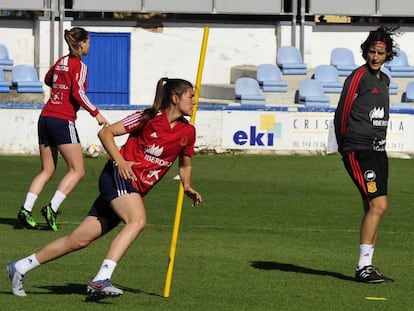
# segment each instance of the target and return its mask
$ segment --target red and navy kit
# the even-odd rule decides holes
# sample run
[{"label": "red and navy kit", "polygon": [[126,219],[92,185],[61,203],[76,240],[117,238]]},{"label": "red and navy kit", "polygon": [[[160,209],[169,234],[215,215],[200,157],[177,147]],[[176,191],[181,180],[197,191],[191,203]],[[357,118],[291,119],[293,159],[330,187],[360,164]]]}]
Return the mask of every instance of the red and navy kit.
[{"label": "red and navy kit", "polygon": [[335,114],[335,130],[339,151],[371,150],[378,151],[385,151],[386,135],[389,117],[389,91],[388,89],[390,81],[387,75],[381,72],[379,79],[375,74],[370,72],[366,64],[355,70],[345,81],[343,90]]},{"label": "red and navy kit", "polygon": [[163,177],[179,155],[186,156],[191,156],[195,153],[194,149],[195,139],[195,128],[185,118],[181,118],[172,129],[164,110],[160,110],[155,117],[151,118],[143,123],[140,119],[143,112],[139,111],[128,116],[122,120],[125,130],[130,134],[126,142],[122,147],[120,152],[125,160],[137,162],[141,163],[132,167],[138,180],[133,182],[134,186],[138,187],[140,195],[144,195]]},{"label": "red and navy kit", "polygon": [[92,104],[86,95],[85,92],[87,88],[87,66],[82,62],[80,57],[66,55],[57,60],[55,64],[50,68],[46,75],[44,80],[45,84],[52,88],[50,97],[41,112],[41,117],[52,117],[71,121],[75,121],[77,111],[82,107],[88,111],[92,116],[96,116],[99,112],[97,108]]},{"label": "red and navy kit", "polygon": [[104,232],[108,232],[114,228],[121,220],[117,214],[110,208],[110,202],[118,197],[130,193],[139,193],[143,198],[167,172],[179,155],[184,156],[191,156],[195,153],[194,149],[195,139],[195,127],[184,118],[179,119],[175,126],[171,127],[164,110],[159,110],[156,116],[144,121],[140,121],[143,111],[138,111],[126,117],[122,121],[125,129],[129,135],[127,140],[120,150],[121,154],[125,160],[140,163],[132,167],[134,172],[138,180],[124,180],[119,174],[115,161],[108,161],[103,170],[100,176],[99,185],[100,194],[95,201],[88,215],[105,219],[105,225]]}]

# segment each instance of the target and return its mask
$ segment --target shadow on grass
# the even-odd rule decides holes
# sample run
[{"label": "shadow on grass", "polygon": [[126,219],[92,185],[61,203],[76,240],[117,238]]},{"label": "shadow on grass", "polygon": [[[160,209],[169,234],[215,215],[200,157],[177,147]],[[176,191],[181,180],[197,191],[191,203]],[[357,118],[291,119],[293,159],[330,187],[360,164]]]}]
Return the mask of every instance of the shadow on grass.
[{"label": "shadow on grass", "polygon": [[[85,295],[85,302],[91,302],[109,304],[111,299],[113,299],[120,296],[88,296],[86,290],[86,284],[79,284],[69,283],[69,284],[58,286],[55,285],[51,286],[39,286],[36,288],[44,289],[49,291],[41,294],[65,295],[72,294]],[[128,292],[138,294],[145,294],[150,296],[154,296],[164,298],[160,295],[155,293],[145,292],[139,289],[130,288],[116,285],[118,287],[124,291],[124,292]]]},{"label": "shadow on grass", "polygon": [[37,230],[49,231],[51,230],[47,224],[39,224],[38,222],[38,228],[36,229],[27,229],[22,225],[20,221],[17,220],[17,218],[0,218],[0,225],[8,225],[14,228],[19,230],[21,229],[32,230],[36,231]]},{"label": "shadow on grass", "polygon": [[276,270],[290,272],[308,274],[318,275],[325,276],[329,276],[343,280],[355,282],[355,278],[348,276],[335,272],[328,271],[322,270],[318,270],[304,267],[292,264],[283,263],[266,261],[253,261],[250,265],[254,268],[264,270]]},{"label": "shadow on grass", "polygon": [[17,229],[23,228],[23,227],[17,219],[18,218],[0,218],[0,224],[3,225],[8,225],[13,227]]}]

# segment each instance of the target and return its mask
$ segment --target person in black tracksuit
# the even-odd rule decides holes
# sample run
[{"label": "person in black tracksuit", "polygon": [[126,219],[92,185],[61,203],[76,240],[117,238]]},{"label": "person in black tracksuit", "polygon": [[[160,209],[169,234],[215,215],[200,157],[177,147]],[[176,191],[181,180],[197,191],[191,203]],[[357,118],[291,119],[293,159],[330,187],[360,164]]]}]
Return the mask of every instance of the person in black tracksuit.
[{"label": "person in black tracksuit", "polygon": [[379,27],[376,31],[371,31],[367,39],[361,45],[362,55],[365,60],[365,64],[354,70],[346,79],[344,85],[334,117],[335,132],[338,145],[338,150],[341,154],[346,170],[357,187],[362,197],[364,212],[360,232],[360,255],[354,278],[361,282],[371,283],[392,282],[391,278],[386,277],[373,267],[372,260],[380,221],[387,208],[388,157],[385,150],[386,144],[386,135],[389,118],[389,77],[380,70],[382,65],[387,61],[391,60],[396,53],[395,43],[392,37],[396,28]]}]

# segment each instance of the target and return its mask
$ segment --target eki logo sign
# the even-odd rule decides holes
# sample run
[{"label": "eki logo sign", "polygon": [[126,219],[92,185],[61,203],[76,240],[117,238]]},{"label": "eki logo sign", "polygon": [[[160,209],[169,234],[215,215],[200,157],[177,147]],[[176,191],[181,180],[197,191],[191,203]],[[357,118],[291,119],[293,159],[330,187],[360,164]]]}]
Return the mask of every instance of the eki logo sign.
[{"label": "eki logo sign", "polygon": [[249,146],[274,146],[275,142],[275,139],[281,137],[281,123],[276,123],[276,116],[273,114],[265,114],[260,116],[260,123],[259,127],[255,126],[250,126],[249,130],[247,131],[240,130],[235,132],[233,135],[233,142],[240,146],[248,145]]}]

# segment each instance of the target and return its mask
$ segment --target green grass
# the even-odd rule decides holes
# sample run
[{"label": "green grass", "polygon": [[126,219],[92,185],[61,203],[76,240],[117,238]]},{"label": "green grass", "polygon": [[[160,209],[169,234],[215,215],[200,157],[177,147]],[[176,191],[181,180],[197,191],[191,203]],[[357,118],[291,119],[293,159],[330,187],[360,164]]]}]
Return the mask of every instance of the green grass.
[{"label": "green grass", "polygon": [[[10,294],[10,287],[6,274],[0,280],[0,296],[2,310],[237,310],[409,310],[412,300],[414,270],[412,256],[413,248],[413,160],[390,159],[389,200],[390,209],[382,221],[374,262],[384,273],[396,279],[396,283],[372,285],[353,282],[353,276],[358,257],[359,228],[362,212],[359,194],[346,174],[339,156],[213,155],[199,155],[194,157],[193,186],[203,194],[204,204],[193,209],[189,200],[185,199],[170,297],[163,298],[165,278],[177,197],[178,182],[172,178],[178,173],[174,166],[166,177],[146,198],[148,226],[131,248],[113,274],[113,282],[124,290],[123,297],[95,302],[85,302],[85,289],[87,281],[95,275],[104,257],[109,244],[117,230],[85,249],[57,260],[31,272],[26,276],[25,287],[28,297],[16,297]],[[58,232],[19,230],[14,228],[15,218],[31,180],[39,168],[39,159],[35,157],[0,156],[0,264],[4,267],[7,262],[31,254],[50,241],[72,231],[86,214],[97,193],[97,180],[105,159],[86,159],[87,175],[62,205]],[[35,218],[41,223],[40,207],[48,202],[65,167],[61,160],[58,173],[41,195],[34,211]],[[367,301],[366,296],[387,297],[387,301]]]}]

